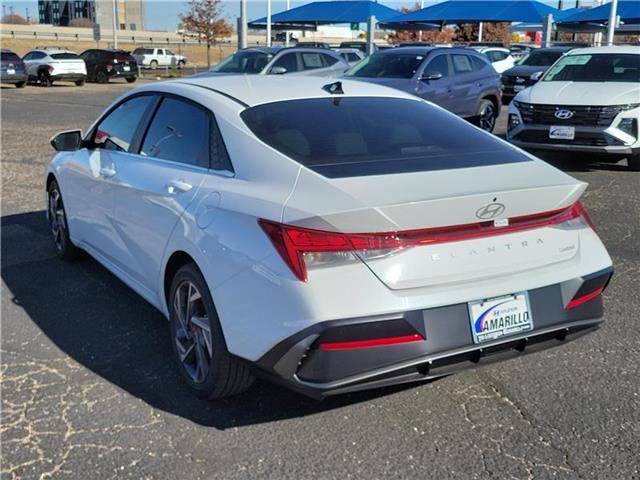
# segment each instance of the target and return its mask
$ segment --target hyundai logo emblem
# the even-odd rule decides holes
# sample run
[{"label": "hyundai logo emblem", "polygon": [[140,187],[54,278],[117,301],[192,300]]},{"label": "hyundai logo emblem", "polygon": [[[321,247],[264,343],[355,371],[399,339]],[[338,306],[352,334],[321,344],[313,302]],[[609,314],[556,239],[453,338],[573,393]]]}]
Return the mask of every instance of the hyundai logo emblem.
[{"label": "hyundai logo emblem", "polygon": [[572,118],[574,114],[574,112],[566,109],[561,109],[556,111],[555,112],[555,117],[559,119],[566,120]]},{"label": "hyundai logo emblem", "polygon": [[476,217],[482,220],[490,220],[495,218],[501,215],[506,209],[505,205],[501,203],[495,203],[495,202],[483,206],[479,208],[476,212]]}]

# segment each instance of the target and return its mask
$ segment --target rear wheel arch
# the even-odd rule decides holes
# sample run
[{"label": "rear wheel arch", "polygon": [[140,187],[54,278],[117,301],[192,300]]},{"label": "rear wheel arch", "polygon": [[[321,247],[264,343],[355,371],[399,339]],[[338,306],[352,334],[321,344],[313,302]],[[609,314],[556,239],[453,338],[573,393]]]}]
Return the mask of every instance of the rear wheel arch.
[{"label": "rear wheel arch", "polygon": [[47,176],[46,183],[46,191],[48,192],[50,186],[53,181],[56,181],[58,184],[59,186],[59,182],[57,182],[57,180],[54,174],[50,172]]},{"label": "rear wheel arch", "polygon": [[482,101],[483,100],[487,100],[491,101],[494,105],[498,114],[499,114],[499,104],[498,100],[497,95],[493,94],[484,94],[479,101],[478,106],[479,106]]},{"label": "rear wheel arch", "polygon": [[197,263],[193,257],[186,252],[181,250],[179,250],[172,253],[167,262],[164,271],[163,288],[164,298],[167,308],[168,313],[170,309],[170,300],[169,296],[173,279],[176,273],[185,265],[192,263],[197,267]]}]

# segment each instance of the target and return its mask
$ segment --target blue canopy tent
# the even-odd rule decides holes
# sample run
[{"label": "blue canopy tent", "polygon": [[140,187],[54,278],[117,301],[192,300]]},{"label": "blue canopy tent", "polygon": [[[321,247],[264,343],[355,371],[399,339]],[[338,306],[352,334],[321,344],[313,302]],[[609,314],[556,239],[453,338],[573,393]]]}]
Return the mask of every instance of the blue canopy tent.
[{"label": "blue canopy tent", "polygon": [[556,15],[559,10],[534,0],[450,0],[413,12],[394,17],[382,23],[398,25],[416,23],[429,23],[442,25],[447,24],[456,24],[486,22],[539,22],[548,14]]},{"label": "blue canopy tent", "polygon": [[[301,26],[314,27],[321,25],[353,23],[365,23],[373,15],[379,22],[398,15],[398,11],[373,1],[359,1],[328,1],[314,2],[272,15],[271,20],[273,25],[282,28],[296,29]],[[268,19],[264,17],[248,23],[251,28],[264,28]]]},{"label": "blue canopy tent", "polygon": [[[586,10],[582,10],[572,15],[563,17],[558,23],[564,24],[579,23],[603,23],[608,21],[611,11],[611,4],[607,3],[598,7]],[[640,23],[640,0],[618,0],[617,14],[624,23]]]}]

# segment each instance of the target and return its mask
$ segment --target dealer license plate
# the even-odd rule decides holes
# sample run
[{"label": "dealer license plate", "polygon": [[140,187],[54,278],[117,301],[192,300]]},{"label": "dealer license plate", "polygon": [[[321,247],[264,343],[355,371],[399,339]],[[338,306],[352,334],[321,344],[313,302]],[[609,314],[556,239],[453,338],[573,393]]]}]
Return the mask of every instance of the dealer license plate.
[{"label": "dealer license plate", "polygon": [[125,71],[130,71],[130,67],[128,66],[124,66],[123,69]]},{"label": "dealer license plate", "polygon": [[531,330],[533,329],[533,321],[527,292],[522,292],[490,299],[469,302],[468,307],[473,337],[475,344],[498,339],[507,336]]},{"label": "dealer license plate", "polygon": [[7,69],[7,73],[8,75],[12,75],[16,73],[15,69]]},{"label": "dealer license plate", "polygon": [[525,85],[515,85],[514,88],[514,92],[519,92],[525,89],[526,88]]},{"label": "dealer license plate", "polygon": [[549,133],[549,139],[554,139],[575,140],[575,127],[569,126],[550,126]]}]

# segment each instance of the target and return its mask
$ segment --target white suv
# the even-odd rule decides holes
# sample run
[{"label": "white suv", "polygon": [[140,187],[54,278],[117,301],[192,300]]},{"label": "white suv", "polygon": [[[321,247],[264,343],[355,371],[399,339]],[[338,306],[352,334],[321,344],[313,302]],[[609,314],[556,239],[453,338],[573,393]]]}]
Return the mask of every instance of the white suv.
[{"label": "white suv", "polygon": [[474,47],[475,50],[483,54],[487,57],[497,73],[502,73],[511,68],[515,65],[515,59],[511,54],[510,50],[502,47]]},{"label": "white suv", "polygon": [[626,157],[630,170],[640,170],[640,141],[639,134],[640,112],[640,48],[623,46],[576,49],[560,58],[546,73],[537,84],[519,93],[509,107],[507,139],[522,148],[576,151],[611,155],[613,159]]},{"label": "white suv", "polygon": [[186,64],[187,60],[186,56],[174,54],[170,49],[164,48],[138,48],[133,51],[132,55],[141,67],[155,69],[159,67],[170,66],[174,66],[178,68],[183,68]]},{"label": "white suv", "polygon": [[84,85],[87,73],[85,61],[74,52],[64,49],[47,48],[43,49],[35,49],[28,52],[22,59],[25,65],[25,69],[29,80],[38,82],[42,86],[48,87],[52,85],[54,81],[68,81],[73,82],[78,86]]}]

